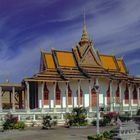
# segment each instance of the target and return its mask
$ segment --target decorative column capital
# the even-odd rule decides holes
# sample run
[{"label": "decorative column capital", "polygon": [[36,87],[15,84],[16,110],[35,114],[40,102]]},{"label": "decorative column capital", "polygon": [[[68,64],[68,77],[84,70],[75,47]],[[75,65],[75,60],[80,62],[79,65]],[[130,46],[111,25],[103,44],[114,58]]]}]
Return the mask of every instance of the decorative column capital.
[{"label": "decorative column capital", "polygon": [[25,84],[28,88],[29,85],[29,82],[27,81],[26,80]]}]

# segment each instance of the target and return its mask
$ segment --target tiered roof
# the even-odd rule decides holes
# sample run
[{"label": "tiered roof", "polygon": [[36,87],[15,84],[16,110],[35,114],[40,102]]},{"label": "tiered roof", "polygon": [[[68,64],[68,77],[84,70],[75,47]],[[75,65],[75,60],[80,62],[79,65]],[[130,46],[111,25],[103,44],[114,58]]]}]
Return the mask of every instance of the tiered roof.
[{"label": "tiered roof", "polygon": [[[134,79],[134,77],[130,76],[127,71],[126,67],[122,58],[116,58],[115,56],[111,55],[100,54],[93,46],[93,42],[89,39],[86,27],[85,19],[84,21],[84,26],[82,36],[79,43],[78,43],[73,47],[71,51],[64,51],[52,49],[51,53],[45,51],[41,51],[41,55],[40,72],[34,75],[34,76],[30,78],[26,78],[23,80],[34,81],[62,81],[77,80],[88,79],[96,77],[108,77],[112,79],[121,80],[125,80]],[[135,81],[137,82],[139,78],[138,77]]]}]

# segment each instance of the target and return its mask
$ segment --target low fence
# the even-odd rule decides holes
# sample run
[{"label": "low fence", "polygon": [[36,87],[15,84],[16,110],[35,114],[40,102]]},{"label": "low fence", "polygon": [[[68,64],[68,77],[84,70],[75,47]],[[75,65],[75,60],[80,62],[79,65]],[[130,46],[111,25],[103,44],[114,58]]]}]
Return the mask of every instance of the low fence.
[{"label": "low fence", "polygon": [[[41,125],[42,123],[43,116],[47,115],[48,114],[53,118],[57,118],[58,124],[63,124],[65,123],[65,119],[66,109],[58,108],[52,109],[47,108],[43,109],[33,109],[27,110],[23,109],[9,110],[2,110],[2,112],[0,112],[0,122],[3,122],[5,119],[5,115],[8,113],[14,114],[13,115],[18,117],[18,120],[23,121],[27,124],[33,125],[34,124]],[[89,121],[93,120],[93,118],[96,118],[96,108],[93,108],[93,109],[89,111],[91,112],[88,111],[87,116],[87,117]],[[130,109],[133,114],[136,113],[137,109],[138,108],[134,107]],[[124,107],[122,112],[130,111],[128,107]],[[72,110],[72,108],[70,108],[66,111],[71,112]],[[115,107],[114,110],[115,112]],[[88,110],[88,108],[86,109]]]}]

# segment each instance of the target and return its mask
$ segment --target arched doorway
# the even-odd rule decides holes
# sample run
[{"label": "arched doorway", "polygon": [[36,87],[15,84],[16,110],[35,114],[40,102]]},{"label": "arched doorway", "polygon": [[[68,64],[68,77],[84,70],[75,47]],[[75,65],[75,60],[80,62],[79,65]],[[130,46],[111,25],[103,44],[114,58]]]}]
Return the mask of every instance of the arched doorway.
[{"label": "arched doorway", "polygon": [[127,88],[124,93],[125,104],[129,104],[129,93],[128,88]]},{"label": "arched doorway", "polygon": [[116,94],[115,98],[117,100],[115,100],[117,105],[118,104],[120,103],[120,96],[119,89],[119,85],[116,91],[116,92],[115,96]]},{"label": "arched doorway", "polygon": [[135,86],[133,93],[132,97],[133,95],[133,104],[137,104],[138,102],[137,91]]},{"label": "arched doorway", "polygon": [[70,85],[68,83],[68,105],[72,105],[72,90],[70,89]]},{"label": "arched doorway", "polygon": [[107,90],[106,94],[107,100],[107,105],[110,105],[110,90]]},{"label": "arched doorway", "polygon": [[56,105],[60,105],[61,103],[61,90],[59,88],[58,82],[56,85],[56,93],[55,97],[56,103],[55,101]]},{"label": "arched doorway", "polygon": [[80,105],[83,105],[83,92],[81,88],[80,91]]},{"label": "arched doorway", "polygon": [[49,103],[49,91],[47,87],[47,84],[45,82],[44,89],[44,105],[48,105]]},{"label": "arched doorway", "polygon": [[97,103],[97,95],[95,90],[94,87],[91,91],[91,95],[92,103],[92,107],[95,107]]}]

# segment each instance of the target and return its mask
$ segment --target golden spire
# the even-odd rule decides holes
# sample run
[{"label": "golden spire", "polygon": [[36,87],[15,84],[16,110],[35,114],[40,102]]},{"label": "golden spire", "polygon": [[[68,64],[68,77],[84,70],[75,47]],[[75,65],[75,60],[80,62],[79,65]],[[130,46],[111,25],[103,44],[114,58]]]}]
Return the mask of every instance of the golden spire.
[{"label": "golden spire", "polygon": [[86,22],[85,9],[84,12],[84,24],[82,36],[80,42],[83,43],[88,43],[89,41],[88,35],[86,27]]}]

